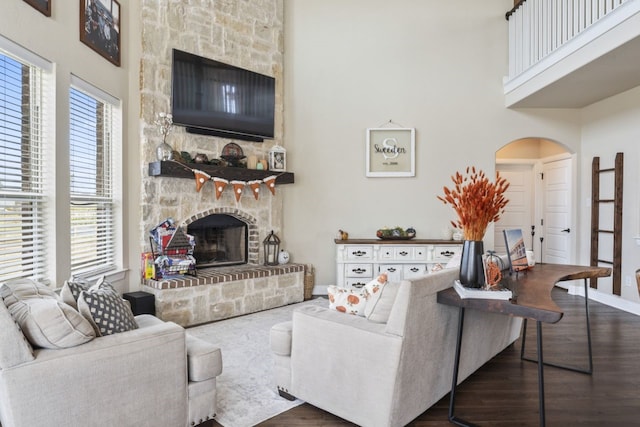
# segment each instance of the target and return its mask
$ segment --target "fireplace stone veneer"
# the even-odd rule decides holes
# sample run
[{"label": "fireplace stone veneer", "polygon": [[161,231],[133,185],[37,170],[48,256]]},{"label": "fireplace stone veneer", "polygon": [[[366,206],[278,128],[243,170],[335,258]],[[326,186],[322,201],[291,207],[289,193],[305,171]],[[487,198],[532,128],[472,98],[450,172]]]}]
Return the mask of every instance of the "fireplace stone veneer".
[{"label": "fireplace stone veneer", "polygon": [[198,269],[198,277],[186,276],[157,280],[145,279],[142,290],[155,295],[156,316],[165,321],[172,321],[184,327],[191,326],[264,310],[302,301],[304,297],[304,275],[305,268],[303,264],[288,264],[276,266],[247,265]]}]

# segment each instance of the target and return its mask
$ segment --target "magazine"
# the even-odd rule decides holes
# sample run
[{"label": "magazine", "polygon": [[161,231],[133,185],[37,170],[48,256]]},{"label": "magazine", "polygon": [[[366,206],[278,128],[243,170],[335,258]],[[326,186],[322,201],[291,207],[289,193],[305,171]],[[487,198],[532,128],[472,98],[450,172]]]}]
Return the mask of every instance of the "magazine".
[{"label": "magazine", "polygon": [[455,280],[454,284],[454,288],[458,294],[462,299],[470,298],[483,299],[491,299],[508,300],[512,298],[512,291],[501,285],[496,285],[489,288],[468,288],[462,285],[459,280]]}]

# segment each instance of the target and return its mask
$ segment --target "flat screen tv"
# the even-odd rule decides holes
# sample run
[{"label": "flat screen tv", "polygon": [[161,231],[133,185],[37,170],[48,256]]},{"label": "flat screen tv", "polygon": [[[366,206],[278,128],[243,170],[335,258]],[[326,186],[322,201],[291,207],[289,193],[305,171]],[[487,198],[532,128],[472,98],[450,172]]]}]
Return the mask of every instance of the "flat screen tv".
[{"label": "flat screen tv", "polygon": [[172,115],[175,124],[185,126],[189,132],[253,141],[261,141],[274,136],[275,78],[175,49],[174,49],[172,64]]}]

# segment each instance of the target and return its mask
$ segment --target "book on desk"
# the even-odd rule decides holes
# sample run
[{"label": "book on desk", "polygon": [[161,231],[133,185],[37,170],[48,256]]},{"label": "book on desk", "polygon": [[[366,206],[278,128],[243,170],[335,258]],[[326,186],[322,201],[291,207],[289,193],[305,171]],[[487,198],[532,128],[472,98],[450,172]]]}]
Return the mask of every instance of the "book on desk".
[{"label": "book on desk", "polygon": [[485,299],[489,299],[508,300],[512,298],[512,292],[507,288],[499,284],[488,288],[469,288],[462,285],[459,280],[454,280],[454,288],[462,300],[468,298]]}]

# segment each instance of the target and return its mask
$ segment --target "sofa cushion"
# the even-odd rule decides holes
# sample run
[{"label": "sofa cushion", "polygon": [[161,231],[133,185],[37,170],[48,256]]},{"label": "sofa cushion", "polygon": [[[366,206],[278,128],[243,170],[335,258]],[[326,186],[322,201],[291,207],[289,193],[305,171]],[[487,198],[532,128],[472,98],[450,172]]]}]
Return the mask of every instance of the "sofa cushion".
[{"label": "sofa cushion", "polygon": [[25,337],[19,326],[12,317],[4,303],[0,300],[0,342],[2,345],[0,348],[0,370],[21,364],[30,361],[34,359],[33,350],[31,346]]},{"label": "sofa cushion", "polygon": [[78,301],[78,309],[82,315],[90,321],[94,328],[98,337],[131,330],[138,328],[135,318],[130,308],[110,284],[104,282],[93,285],[89,290],[81,292]]},{"label": "sofa cushion", "polygon": [[334,285],[329,285],[327,289],[330,304],[328,308],[341,312],[349,314],[364,316],[364,310],[366,306],[367,299],[366,289],[349,289],[338,287]]},{"label": "sofa cushion", "polygon": [[369,297],[365,309],[365,317],[372,322],[381,323],[386,323],[388,320],[397,295],[400,283],[396,282],[386,282],[386,283],[370,290],[369,291]]},{"label": "sofa cushion", "polygon": [[9,311],[22,330],[23,334],[33,346],[52,349],[66,348],[83,344],[93,339],[95,335],[90,323],[72,307],[59,300],[56,293],[45,286],[29,280],[4,283],[0,289],[0,293]]},{"label": "sofa cushion", "polygon": [[217,377],[222,371],[222,358],[220,349],[214,345],[187,333],[186,336],[187,356],[188,370],[188,377],[189,381],[202,381]]}]

